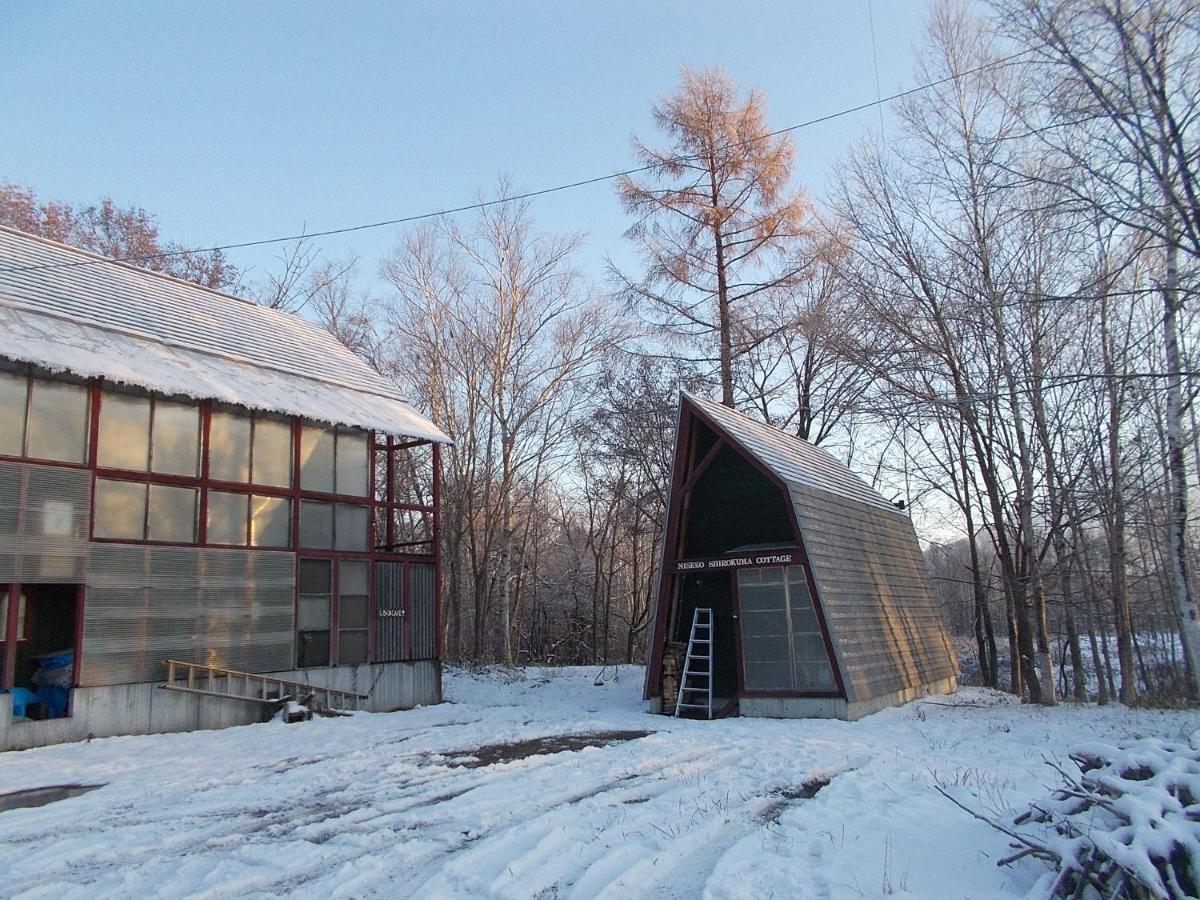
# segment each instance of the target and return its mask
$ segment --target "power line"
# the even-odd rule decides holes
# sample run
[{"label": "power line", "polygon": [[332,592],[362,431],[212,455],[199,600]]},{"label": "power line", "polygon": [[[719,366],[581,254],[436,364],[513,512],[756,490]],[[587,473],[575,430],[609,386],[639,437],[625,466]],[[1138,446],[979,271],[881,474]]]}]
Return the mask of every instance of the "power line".
[{"label": "power line", "polygon": [[[116,258],[102,258],[63,263],[49,263],[0,269],[0,274],[79,267],[107,263],[136,263],[187,255],[248,248],[345,234],[391,226],[413,223],[487,208],[506,203],[534,198],[639,174],[674,164],[702,159],[704,153],[674,157],[641,166],[514,195],[453,207],[380,221],[288,236],[224,244],[203,248],[185,249]],[[1009,64],[1034,51],[1025,50],[978,66],[883,97],[867,102],[747,139],[728,143],[719,149],[726,150],[769,139],[827,122],[891,102],[994,68]]]}]

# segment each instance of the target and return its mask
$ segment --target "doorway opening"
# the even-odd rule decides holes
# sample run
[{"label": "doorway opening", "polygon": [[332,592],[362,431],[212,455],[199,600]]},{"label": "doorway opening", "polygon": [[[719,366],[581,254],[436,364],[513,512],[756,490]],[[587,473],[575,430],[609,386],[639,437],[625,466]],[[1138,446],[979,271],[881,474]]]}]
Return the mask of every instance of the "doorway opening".
[{"label": "doorway opening", "polygon": [[739,649],[736,635],[737,615],[734,598],[732,573],[726,572],[690,572],[680,577],[678,616],[674,640],[685,645],[689,640],[694,611],[698,608],[711,608],[713,612],[713,628],[712,661],[714,706],[718,708],[739,693]]},{"label": "doorway opening", "polygon": [[81,586],[76,584],[22,584],[1,586],[0,621],[3,625],[2,669],[0,675],[11,696],[14,722],[59,718],[70,716],[71,692],[76,682],[76,646],[80,613]]}]

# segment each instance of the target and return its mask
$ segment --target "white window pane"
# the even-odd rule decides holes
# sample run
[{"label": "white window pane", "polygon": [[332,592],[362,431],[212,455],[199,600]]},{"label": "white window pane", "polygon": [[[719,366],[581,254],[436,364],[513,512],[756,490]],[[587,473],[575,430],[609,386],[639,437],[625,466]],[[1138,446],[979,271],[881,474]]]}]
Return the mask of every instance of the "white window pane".
[{"label": "white window pane", "polygon": [[302,430],[301,445],[301,486],[302,490],[330,493],[334,492],[334,431],[316,426],[305,425]]},{"label": "white window pane", "polygon": [[330,598],[326,595],[300,595],[298,601],[298,610],[297,627],[299,631],[311,631],[328,629],[330,625]]},{"label": "white window pane", "polygon": [[131,482],[97,479],[95,493],[95,514],[93,526],[95,537],[102,538],[136,540],[143,540],[146,508],[146,485]]},{"label": "white window pane", "polygon": [[154,472],[174,475],[195,476],[199,474],[199,406],[158,400],[155,404],[153,421],[152,468]]},{"label": "white window pane", "polygon": [[28,379],[25,374],[0,371],[0,454],[12,456],[22,456],[24,445],[26,407],[28,388]]},{"label": "white window pane", "polygon": [[286,421],[264,418],[257,418],[254,425],[253,450],[253,483],[258,484],[286,488],[291,486],[292,455],[291,424]]},{"label": "white window pane", "polygon": [[244,545],[247,541],[247,528],[249,501],[249,495],[214,491],[209,490],[207,500],[207,522],[206,543]]},{"label": "white window pane", "polygon": [[310,501],[302,501],[300,513],[300,546],[304,548],[317,549],[331,549],[333,545],[333,504]]},{"label": "white window pane", "polygon": [[341,595],[366,595],[368,591],[368,563],[361,561],[342,560],[339,567],[339,591]]},{"label": "white window pane", "polygon": [[150,398],[106,392],[101,396],[97,458],[100,466],[143,472],[147,470],[149,457]]},{"label": "white window pane", "polygon": [[340,430],[337,435],[337,466],[336,493],[354,496],[366,496],[368,488],[368,468],[369,464],[367,432]]},{"label": "white window pane", "polygon": [[363,551],[367,550],[368,534],[368,508],[364,506],[358,506],[346,504],[338,504],[336,508],[336,546],[337,550],[354,551]]},{"label": "white window pane", "polygon": [[186,544],[196,543],[197,504],[198,489],[163,485],[150,485],[149,492],[148,539],[152,540]]},{"label": "white window pane", "polygon": [[291,501],[285,498],[254,495],[251,499],[251,542],[252,546],[271,547],[289,547],[291,542]]},{"label": "white window pane", "polygon": [[248,483],[250,471],[251,418],[216,409],[211,416],[209,446],[209,477],[215,480],[242,483]]},{"label": "white window pane", "polygon": [[27,455],[32,458],[56,461],[81,463],[87,460],[88,426],[88,389],[81,385],[35,379],[31,393],[28,420]]}]

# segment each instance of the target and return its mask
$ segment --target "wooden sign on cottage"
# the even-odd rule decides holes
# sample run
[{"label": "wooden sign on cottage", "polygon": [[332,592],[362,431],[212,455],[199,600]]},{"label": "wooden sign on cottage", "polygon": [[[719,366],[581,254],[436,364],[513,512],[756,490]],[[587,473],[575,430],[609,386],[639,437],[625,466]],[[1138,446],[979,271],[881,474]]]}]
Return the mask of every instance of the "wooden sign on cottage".
[{"label": "wooden sign on cottage", "polygon": [[[922,696],[956,690],[957,665],[922,567],[921,552],[909,517],[820,448],[718,404],[685,394],[681,400],[668,519],[649,649],[645,696],[656,710],[674,712],[682,679],[685,706],[708,707],[710,715],[737,712],[744,716],[856,718]],[[686,650],[694,637],[692,671],[701,673],[689,681],[683,670]]]}]

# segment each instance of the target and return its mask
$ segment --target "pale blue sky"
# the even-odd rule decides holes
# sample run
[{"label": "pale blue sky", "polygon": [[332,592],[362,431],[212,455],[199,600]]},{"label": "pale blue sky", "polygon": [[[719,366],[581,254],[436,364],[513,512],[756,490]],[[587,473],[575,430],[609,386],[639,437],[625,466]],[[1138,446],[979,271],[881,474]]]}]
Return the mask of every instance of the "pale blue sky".
[{"label": "pale blue sky", "polygon": [[[876,98],[867,0],[792,2],[464,2],[460,3],[170,2],[5,2],[0,7],[0,107],[0,178],[29,184],[46,199],[94,200],[106,194],[157,213],[165,237],[202,246],[332,228],[462,205],[507,172],[519,191],[600,175],[631,165],[630,136],[649,136],[651,102],[675,86],[680,65],[721,65],[743,84],[766,91],[770,125],[780,128]],[[628,261],[622,234],[627,222],[608,183],[535,200],[534,211],[544,229],[586,231],[584,270],[599,274],[606,253]],[[928,0],[872,0],[882,94],[909,87]],[[796,133],[798,180],[820,195],[830,166],[865,127],[880,127],[873,109]],[[359,254],[369,275],[401,233],[397,227],[322,241],[327,255]],[[231,253],[234,262],[260,273],[276,250]]]}]

